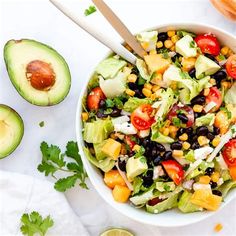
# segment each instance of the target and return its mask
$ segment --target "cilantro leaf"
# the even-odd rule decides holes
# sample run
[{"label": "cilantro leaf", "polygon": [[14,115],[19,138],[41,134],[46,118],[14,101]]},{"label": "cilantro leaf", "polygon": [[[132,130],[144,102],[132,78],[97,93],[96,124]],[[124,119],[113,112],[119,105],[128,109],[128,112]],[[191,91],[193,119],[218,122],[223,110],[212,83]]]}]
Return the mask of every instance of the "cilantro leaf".
[{"label": "cilantro leaf", "polygon": [[[56,178],[54,175],[55,172],[60,171],[72,174],[58,180],[57,181],[54,186],[55,189],[62,192],[74,186],[79,179],[80,183],[80,187],[88,189],[87,185],[86,185],[85,181],[87,177],[87,174],[83,166],[81,158],[79,154],[79,150],[76,142],[70,140],[67,144],[65,153],[61,153],[60,148],[54,145],[49,146],[46,142],[42,142],[40,147],[42,154],[42,162],[38,166],[38,170],[43,173],[47,176],[50,175]],[[68,158],[65,160],[66,155]]]},{"label": "cilantro leaf", "polygon": [[92,5],[91,6],[90,5],[88,9],[85,9],[84,14],[86,16],[87,16],[95,12],[96,12],[96,7]]},{"label": "cilantro leaf", "polygon": [[40,127],[44,127],[45,122],[43,121],[42,120],[39,124]]},{"label": "cilantro leaf", "polygon": [[49,228],[53,226],[54,223],[50,216],[47,216],[44,220],[42,217],[39,213],[34,211],[33,213],[27,214],[26,213],[22,215],[21,220],[22,225],[21,228],[20,228],[23,235],[34,236],[35,234],[39,234],[40,236],[44,236]]}]

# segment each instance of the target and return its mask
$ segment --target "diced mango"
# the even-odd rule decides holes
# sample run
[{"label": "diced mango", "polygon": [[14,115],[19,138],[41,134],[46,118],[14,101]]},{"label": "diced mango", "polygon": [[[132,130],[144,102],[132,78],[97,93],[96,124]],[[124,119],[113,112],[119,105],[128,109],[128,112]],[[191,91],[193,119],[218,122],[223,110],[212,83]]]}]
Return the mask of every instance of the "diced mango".
[{"label": "diced mango", "polygon": [[152,55],[148,55],[144,56],[144,59],[148,67],[149,71],[151,74],[155,72],[156,73],[164,73],[164,71],[168,68],[170,64],[170,60],[163,58],[163,55],[161,54],[154,54]]},{"label": "diced mango", "polygon": [[218,209],[221,203],[222,199],[222,197],[218,196],[213,194],[209,191],[201,189],[197,190],[196,190],[192,196],[190,201],[194,204],[211,211],[214,211]]},{"label": "diced mango", "polygon": [[214,125],[215,127],[220,128],[220,134],[225,134],[227,131],[230,124],[230,120],[229,120],[227,115],[225,111],[221,110],[218,112],[217,113],[215,118]]},{"label": "diced mango", "polygon": [[130,189],[128,187],[120,185],[116,185],[113,190],[112,193],[114,200],[118,202],[123,203],[127,202],[131,193]]},{"label": "diced mango", "polygon": [[104,177],[104,181],[107,186],[112,189],[117,185],[126,186],[126,184],[124,180],[121,176],[118,170],[110,170],[110,171],[105,173]]},{"label": "diced mango", "polygon": [[211,178],[209,176],[205,175],[206,176],[201,176],[199,179],[199,183],[204,184],[209,184],[211,180]]},{"label": "diced mango", "polygon": [[105,143],[101,150],[108,156],[113,159],[116,160],[118,157],[120,153],[121,149],[121,143],[120,143],[117,141],[113,139],[109,138]]}]

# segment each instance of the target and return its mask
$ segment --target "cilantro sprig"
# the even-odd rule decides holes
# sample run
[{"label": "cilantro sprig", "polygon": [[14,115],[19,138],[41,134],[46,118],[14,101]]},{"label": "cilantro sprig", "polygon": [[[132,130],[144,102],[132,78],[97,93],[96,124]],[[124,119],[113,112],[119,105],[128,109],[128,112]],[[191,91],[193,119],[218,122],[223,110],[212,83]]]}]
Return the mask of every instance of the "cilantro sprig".
[{"label": "cilantro sprig", "polygon": [[20,229],[23,235],[33,236],[37,234],[37,235],[44,236],[49,228],[53,226],[54,222],[49,215],[45,218],[42,217],[39,213],[34,211],[29,214],[26,213],[22,215],[21,220],[22,225]]},{"label": "cilantro sprig", "polygon": [[84,15],[87,16],[95,12],[96,12],[96,7],[92,5],[90,6],[86,9],[85,8]]},{"label": "cilantro sprig", "polygon": [[[78,147],[76,142],[71,141],[66,144],[66,152],[62,154],[59,147],[55,145],[49,146],[46,142],[42,142],[40,147],[42,155],[42,162],[38,166],[38,170],[43,173],[47,176],[51,175],[53,177],[58,180],[55,183],[54,187],[57,191],[64,192],[68,189],[74,187],[77,181],[80,181],[79,185],[83,188],[88,189],[88,188],[85,182],[87,175],[86,171],[84,169],[82,161],[79,152]],[[63,178],[57,179],[54,174],[59,171],[64,172],[71,175]]]}]

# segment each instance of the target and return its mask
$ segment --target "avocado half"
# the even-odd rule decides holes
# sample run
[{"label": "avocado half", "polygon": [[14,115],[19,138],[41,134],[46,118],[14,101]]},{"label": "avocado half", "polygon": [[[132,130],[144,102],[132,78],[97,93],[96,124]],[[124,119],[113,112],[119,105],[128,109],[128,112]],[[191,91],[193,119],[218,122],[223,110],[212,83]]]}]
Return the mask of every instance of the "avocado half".
[{"label": "avocado half", "polygon": [[21,40],[11,40],[7,42],[4,48],[4,59],[9,76],[12,83],[20,95],[26,100],[34,105],[43,106],[51,106],[60,103],[66,97],[69,92],[71,84],[71,77],[68,65],[62,56],[52,48],[46,45],[36,41],[28,39],[23,39]]},{"label": "avocado half", "polygon": [[0,159],[5,157],[12,153],[18,146],[20,143],[22,139],[24,132],[24,126],[23,121],[19,114],[14,110],[8,106],[6,105],[0,104]]}]

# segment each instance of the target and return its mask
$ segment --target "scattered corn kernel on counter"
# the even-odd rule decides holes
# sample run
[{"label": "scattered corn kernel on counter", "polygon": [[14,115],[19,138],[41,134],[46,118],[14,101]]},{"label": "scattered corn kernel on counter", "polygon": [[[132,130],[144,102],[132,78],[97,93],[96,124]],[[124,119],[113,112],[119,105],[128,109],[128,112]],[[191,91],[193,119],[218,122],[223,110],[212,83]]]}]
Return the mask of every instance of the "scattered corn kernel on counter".
[{"label": "scattered corn kernel on counter", "polygon": [[[166,32],[149,31],[140,33],[136,37],[147,53],[144,59],[138,58],[135,67],[116,55],[111,55],[98,65],[88,84],[88,94],[84,97],[82,118],[83,124],[84,151],[89,161],[103,172],[104,182],[111,190],[114,200],[121,203],[129,202],[135,207],[142,208],[151,213],[160,213],[169,209],[178,208],[181,212],[186,213],[207,210],[212,211],[217,210],[230,189],[236,186],[236,54],[226,45],[221,44],[213,34],[196,35],[192,32],[170,30]],[[130,47],[126,45],[127,49],[131,51]]]}]

